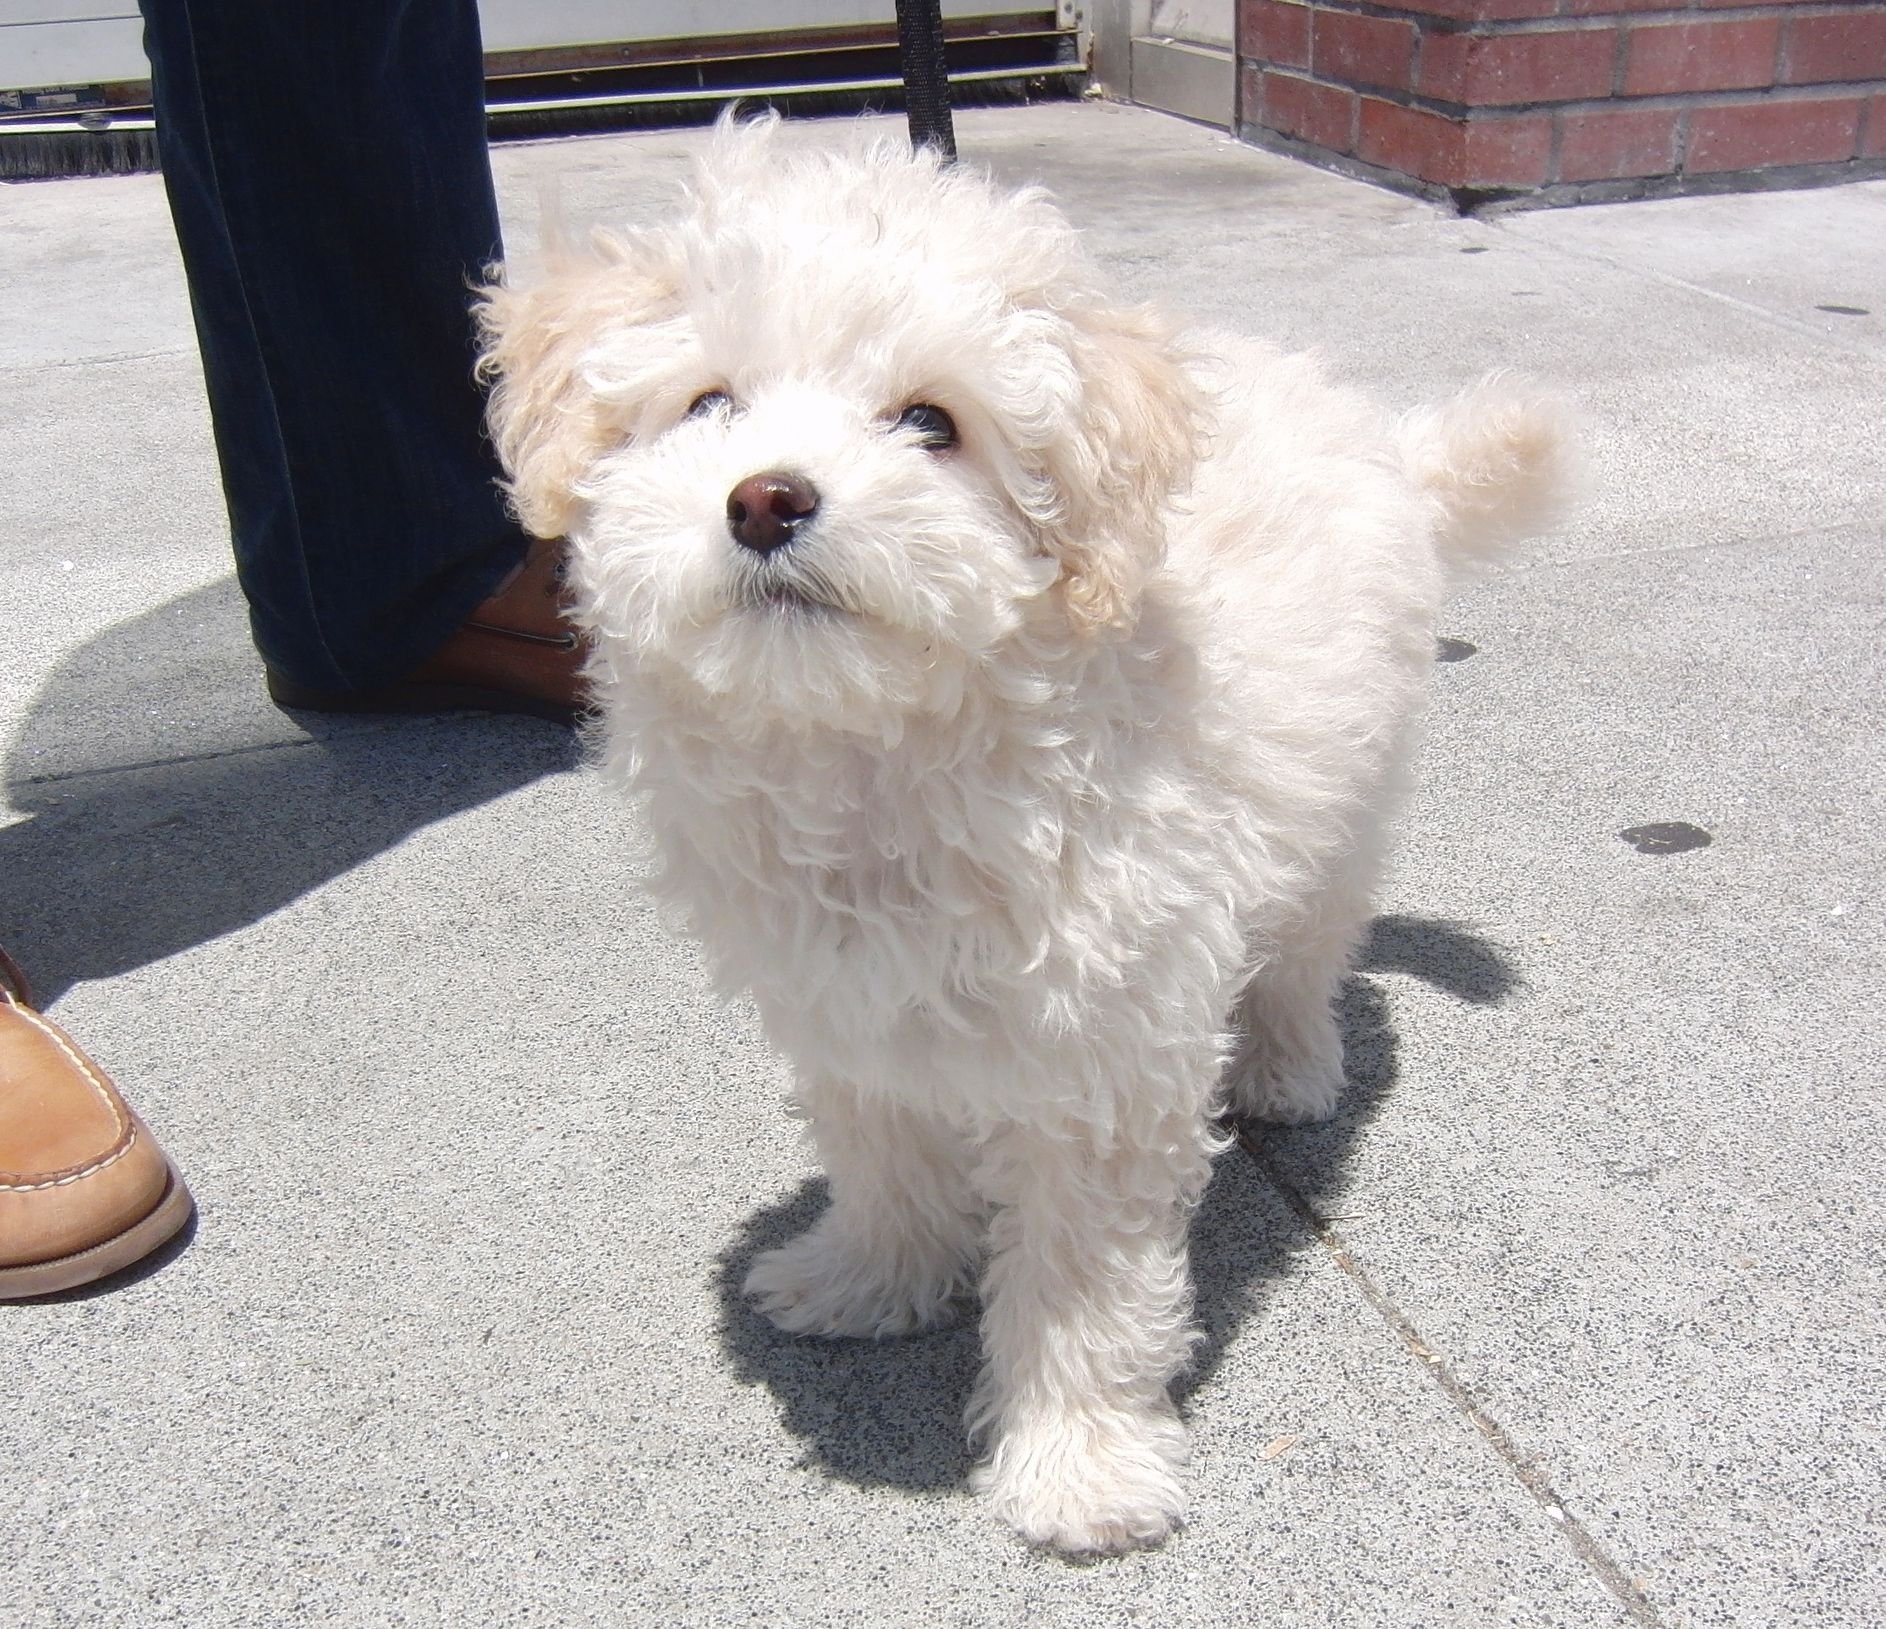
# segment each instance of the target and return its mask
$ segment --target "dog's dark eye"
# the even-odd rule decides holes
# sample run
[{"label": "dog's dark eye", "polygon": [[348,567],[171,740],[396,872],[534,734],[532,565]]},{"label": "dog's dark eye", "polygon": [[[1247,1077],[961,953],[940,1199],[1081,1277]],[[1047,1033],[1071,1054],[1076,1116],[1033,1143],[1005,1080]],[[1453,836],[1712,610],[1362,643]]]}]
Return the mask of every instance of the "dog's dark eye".
[{"label": "dog's dark eye", "polygon": [[943,409],[932,404],[920,403],[905,408],[896,420],[899,427],[915,432],[923,446],[932,450],[942,450],[956,446],[959,440],[958,430],[952,417]]},{"label": "dog's dark eye", "polygon": [[688,407],[686,417],[691,419],[717,413],[732,406],[732,399],[725,391],[713,390],[698,395]]}]

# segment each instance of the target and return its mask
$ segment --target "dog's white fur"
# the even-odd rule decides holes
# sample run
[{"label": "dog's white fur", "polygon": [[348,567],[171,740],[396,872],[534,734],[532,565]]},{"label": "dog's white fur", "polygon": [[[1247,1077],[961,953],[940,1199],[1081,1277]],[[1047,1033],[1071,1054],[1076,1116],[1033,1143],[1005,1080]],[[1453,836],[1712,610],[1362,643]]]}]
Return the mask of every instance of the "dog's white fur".
[{"label": "dog's white fur", "polygon": [[[572,540],[577,614],[590,632],[605,771],[643,801],[661,861],[657,886],[705,944],[728,991],[751,991],[772,1041],[787,1057],[831,1187],[830,1209],[806,1235],[757,1259],[746,1288],[778,1326],[812,1335],[885,1337],[928,1326],[980,1279],[985,1360],[968,1424],[987,1451],[974,1482],[1028,1539],[1077,1553],[1157,1543],[1182,1516],[1185,1433],[1167,1390],[1193,1344],[1184,1230],[1220,1140],[1217,1107],[1298,1122],[1332,1113],[1343,1078],[1332,1000],[1360,933],[1434,645],[1436,612],[1450,574],[1544,520],[1559,484],[1560,433],[1551,407],[1498,382],[1391,427],[1306,360],[1248,340],[1174,341],[1156,316],[1116,305],[1051,202],[884,143],[847,154],[792,150],[762,121],[721,128],[677,224],[598,240],[529,288],[492,287],[484,304],[494,432],[525,524]],[[759,557],[729,535],[727,495],[745,476],[783,469],[811,481],[821,505],[791,544]],[[963,445],[939,453],[894,421],[918,401],[953,414]],[[733,405],[688,415],[710,390]]]}]

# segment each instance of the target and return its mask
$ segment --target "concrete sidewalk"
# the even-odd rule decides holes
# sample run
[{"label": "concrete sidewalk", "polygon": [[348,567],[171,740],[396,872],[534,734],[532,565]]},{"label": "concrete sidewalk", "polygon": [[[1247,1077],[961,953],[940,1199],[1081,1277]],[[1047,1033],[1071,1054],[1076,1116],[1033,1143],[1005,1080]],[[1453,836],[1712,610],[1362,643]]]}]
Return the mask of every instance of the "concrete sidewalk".
[{"label": "concrete sidewalk", "polygon": [[[0,712],[9,813],[0,829],[0,937],[161,1133],[202,1205],[194,1240],[147,1275],[100,1294],[0,1310],[0,1621],[29,1628],[314,1625],[1615,1626],[1854,1629],[1886,1622],[1886,1063],[1879,1031],[1886,717],[1886,184],[1463,221],[1133,109],[1070,105],[962,114],[965,156],[1052,186],[1129,289],[1217,323],[1315,346],[1399,406],[1509,363],[1567,387],[1586,410],[1593,495],[1575,521],[1453,609],[1419,795],[1347,1015],[1354,1091],[1340,1121],[1225,1156],[1194,1233],[1206,1348],[1184,1394],[1196,1441],[1192,1526],[1162,1552],[1078,1568],[1026,1551],[966,1497],[959,1420],[976,1353],[968,1328],[879,1347],[798,1342],[771,1331],[735,1293],[747,1259],[815,1215],[821,1196],[750,1013],[713,1004],[694,953],[663,938],[636,888],[629,829],[557,730],[523,721],[294,722],[266,705],[232,581],[197,360],[159,181],[91,180],[0,188],[0,554],[6,581]],[[495,162],[518,249],[551,177],[573,217],[642,219],[661,207],[700,133],[610,136],[500,149]],[[1706,828],[1710,847],[1646,854],[1618,834],[1660,820]]]}]

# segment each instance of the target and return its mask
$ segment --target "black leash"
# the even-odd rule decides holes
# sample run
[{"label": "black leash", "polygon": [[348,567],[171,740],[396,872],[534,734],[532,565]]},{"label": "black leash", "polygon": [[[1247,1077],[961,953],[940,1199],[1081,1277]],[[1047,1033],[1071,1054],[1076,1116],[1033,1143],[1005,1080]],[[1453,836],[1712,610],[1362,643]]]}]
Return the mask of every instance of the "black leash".
[{"label": "black leash", "polygon": [[905,88],[910,137],[913,147],[936,147],[945,163],[953,163],[957,157],[951,112],[940,0],[896,0],[901,70]]}]

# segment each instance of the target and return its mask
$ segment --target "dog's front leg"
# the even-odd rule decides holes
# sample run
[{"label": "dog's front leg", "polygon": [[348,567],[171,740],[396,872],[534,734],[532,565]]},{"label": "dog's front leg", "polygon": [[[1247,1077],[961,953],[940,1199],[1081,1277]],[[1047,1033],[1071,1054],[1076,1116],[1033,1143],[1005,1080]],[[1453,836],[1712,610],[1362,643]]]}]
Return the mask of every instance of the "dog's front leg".
[{"label": "dog's front leg", "polygon": [[1178,1472],[1186,1456],[1186,1434],[1167,1390],[1194,1342],[1184,1236],[1191,1204],[1209,1172],[1209,1142],[1201,1118],[1174,1112],[1171,1125],[1138,1129],[1136,1143],[1102,1148],[1084,1128],[1017,1129],[998,1137],[979,1179],[998,1201],[983,1289],[984,1369],[970,1409],[970,1430],[989,1450],[973,1481],[999,1514],[1031,1541],[1073,1554],[1117,1552],[1160,1542],[1184,1516],[1184,1496]]},{"label": "dog's front leg", "polygon": [[982,1205],[967,1183],[962,1150],[948,1129],[927,1116],[839,1082],[802,1083],[799,1092],[830,1187],[831,1205],[815,1225],[786,1245],[756,1258],[744,1287],[775,1325],[795,1333],[883,1338],[911,1332],[939,1321],[969,1284],[979,1244]]}]

